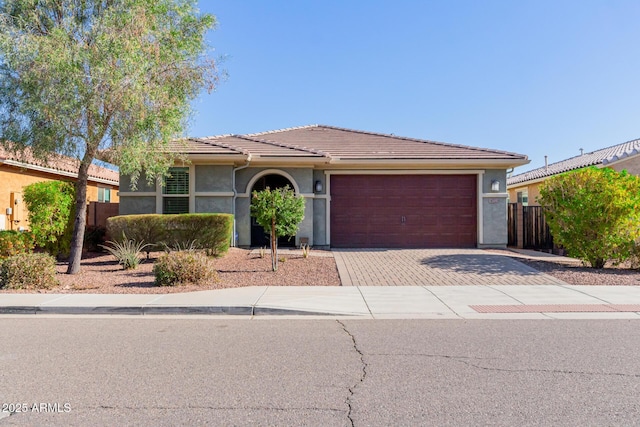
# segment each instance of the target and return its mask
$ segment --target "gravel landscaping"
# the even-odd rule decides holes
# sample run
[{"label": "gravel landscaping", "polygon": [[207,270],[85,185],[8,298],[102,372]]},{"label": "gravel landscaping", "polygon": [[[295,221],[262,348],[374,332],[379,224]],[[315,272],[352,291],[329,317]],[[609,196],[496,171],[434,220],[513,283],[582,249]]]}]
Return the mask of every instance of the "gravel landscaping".
[{"label": "gravel landscaping", "polygon": [[[300,251],[283,250],[280,255],[285,257],[285,262],[280,262],[278,272],[272,272],[269,252],[262,259],[257,251],[252,251],[232,247],[227,255],[214,261],[220,281],[202,286],[189,285],[170,287],[159,287],[154,285],[154,277],[152,272],[153,260],[161,254],[152,254],[150,260],[144,260],[136,270],[122,270],[111,255],[105,254],[90,253],[83,259],[81,273],[76,275],[65,275],[66,264],[60,263],[57,268],[60,287],[35,292],[58,293],[99,293],[106,294],[137,293],[165,293],[184,292],[250,286],[337,286],[341,284],[334,259],[331,252],[314,250],[308,258],[303,258]],[[547,256],[543,254],[539,256],[529,256],[510,251],[495,251],[513,258],[547,274],[574,285],[640,285],[640,270],[618,267],[609,267],[602,270],[597,270],[585,267],[577,260]],[[27,293],[35,291],[13,290],[0,290],[0,293]]]},{"label": "gravel landscaping", "polygon": [[[262,259],[257,252],[232,247],[226,256],[214,260],[214,264],[220,278],[219,282],[201,286],[189,285],[169,287],[154,286],[153,261],[161,253],[151,253],[151,260],[143,260],[136,270],[123,270],[110,254],[89,253],[82,261],[81,273],[74,275],[63,274],[66,270],[66,264],[60,263],[57,267],[59,287],[34,292],[49,293],[80,293],[113,294],[169,293],[207,290],[248,286],[262,286],[267,285],[290,286],[300,285],[309,286],[339,286],[340,281],[333,257],[328,253],[321,251],[312,251],[309,257],[305,258],[295,251],[281,251],[286,261],[279,263],[278,271],[271,272],[271,261],[269,253]],[[15,290],[0,290],[0,293],[30,293],[35,291]]]},{"label": "gravel landscaping", "polygon": [[529,256],[511,251],[505,250],[499,252],[504,255],[509,256],[535,269],[573,285],[601,285],[636,286],[640,285],[640,270],[631,268],[627,265],[617,266],[608,265],[603,269],[596,269],[585,267],[580,260],[563,257],[555,257],[542,253],[538,256]]}]

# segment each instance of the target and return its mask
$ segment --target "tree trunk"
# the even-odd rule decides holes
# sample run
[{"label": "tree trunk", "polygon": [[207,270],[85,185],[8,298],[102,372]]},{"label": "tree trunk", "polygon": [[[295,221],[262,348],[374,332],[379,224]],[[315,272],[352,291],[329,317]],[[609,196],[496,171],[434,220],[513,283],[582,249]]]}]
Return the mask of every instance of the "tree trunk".
[{"label": "tree trunk", "polygon": [[80,270],[81,259],[84,237],[86,222],[86,209],[88,174],[88,170],[93,158],[91,155],[87,162],[87,155],[85,154],[78,171],[78,179],[76,183],[76,204],[74,226],[72,236],[67,274],[77,274]]},{"label": "tree trunk", "polygon": [[271,242],[272,271],[277,271],[278,266],[277,251],[277,245],[276,226],[275,222],[276,220],[274,216],[272,219],[270,238]]}]

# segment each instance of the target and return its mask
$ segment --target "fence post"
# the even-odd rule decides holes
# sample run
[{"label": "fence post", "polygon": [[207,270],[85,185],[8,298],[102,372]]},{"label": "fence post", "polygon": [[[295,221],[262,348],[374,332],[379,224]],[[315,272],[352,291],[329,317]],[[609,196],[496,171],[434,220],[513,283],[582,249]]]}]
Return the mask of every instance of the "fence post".
[{"label": "fence post", "polygon": [[517,240],[517,248],[522,249],[524,244],[524,213],[523,204],[519,201],[516,206],[516,218]]}]

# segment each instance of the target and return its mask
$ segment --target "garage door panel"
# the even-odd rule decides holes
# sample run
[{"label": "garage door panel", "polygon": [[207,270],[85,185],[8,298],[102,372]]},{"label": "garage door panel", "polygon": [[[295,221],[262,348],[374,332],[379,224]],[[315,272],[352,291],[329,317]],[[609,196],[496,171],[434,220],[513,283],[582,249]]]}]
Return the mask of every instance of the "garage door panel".
[{"label": "garage door panel", "polygon": [[331,175],[331,245],[337,247],[475,247],[477,236],[477,188],[475,175]]}]

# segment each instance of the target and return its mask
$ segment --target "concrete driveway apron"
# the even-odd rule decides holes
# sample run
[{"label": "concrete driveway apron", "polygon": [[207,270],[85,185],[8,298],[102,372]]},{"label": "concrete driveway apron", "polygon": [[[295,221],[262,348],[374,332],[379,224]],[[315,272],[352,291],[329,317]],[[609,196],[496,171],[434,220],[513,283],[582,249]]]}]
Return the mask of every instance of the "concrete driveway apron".
[{"label": "concrete driveway apron", "polygon": [[333,251],[341,281],[343,286],[439,286],[462,285],[567,285],[567,283],[532,268],[514,259],[497,253],[476,249],[334,249]]}]

